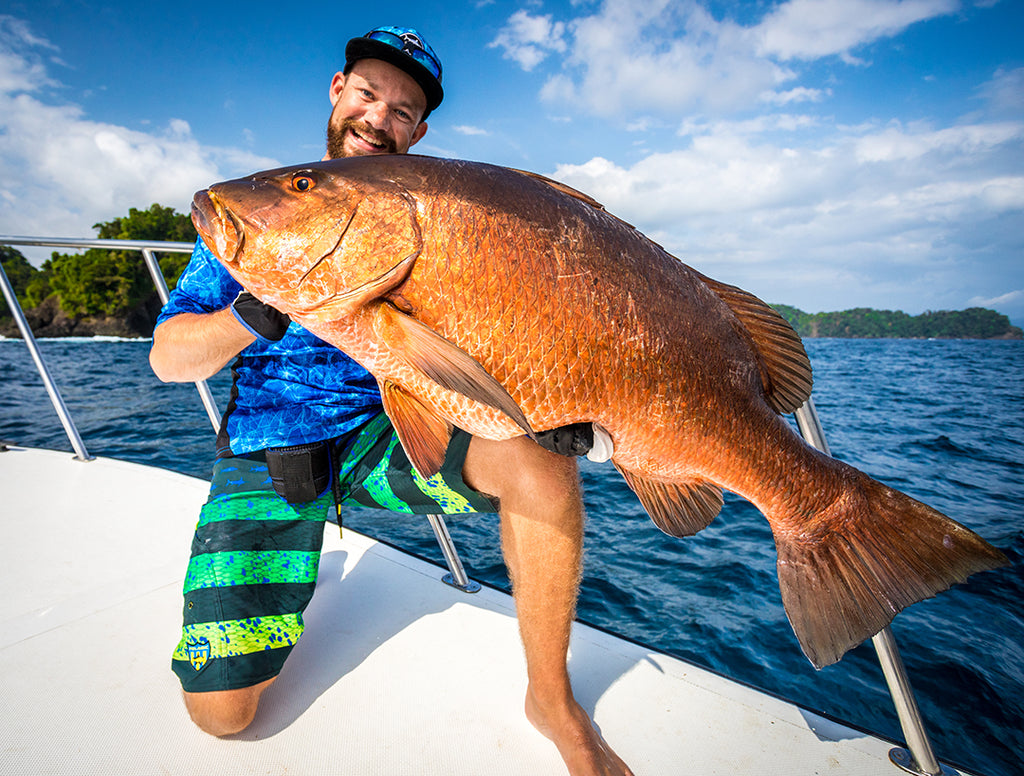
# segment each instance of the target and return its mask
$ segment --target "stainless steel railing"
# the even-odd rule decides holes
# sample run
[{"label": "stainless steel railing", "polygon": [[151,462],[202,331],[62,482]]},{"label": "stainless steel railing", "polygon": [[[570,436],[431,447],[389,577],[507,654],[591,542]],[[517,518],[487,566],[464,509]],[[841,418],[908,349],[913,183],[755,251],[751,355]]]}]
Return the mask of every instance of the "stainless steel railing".
[{"label": "stainless steel railing", "polygon": [[94,460],[89,454],[37,345],[33,334],[17,299],[12,286],[0,261],[0,288],[27,346],[52,403],[76,454],[75,459],[82,461]]},{"label": "stainless steel railing", "polygon": [[[890,751],[890,760],[902,769],[919,776],[941,776],[952,772],[944,768],[936,759],[926,732],[922,718],[891,628],[886,627],[872,638],[873,643],[908,746],[908,749],[896,748]],[[795,412],[795,416],[800,433],[809,444],[827,455],[831,455],[821,422],[811,398]]]},{"label": "stainless steel railing", "polygon": [[[0,235],[0,244],[27,246],[58,247],[75,249],[94,248],[113,250],[137,250],[142,253],[152,280],[162,303],[167,303],[169,292],[155,255],[158,252],[192,253],[193,243],[161,241],[146,241],[76,238],[49,238]],[[38,350],[35,341],[13,292],[4,277],[4,294],[12,311],[17,310],[15,316],[22,335],[31,352],[56,409],[70,438],[78,435],[52,380],[41,358],[37,358]],[[195,385],[215,432],[219,430],[221,415],[206,381],[197,381]]]}]

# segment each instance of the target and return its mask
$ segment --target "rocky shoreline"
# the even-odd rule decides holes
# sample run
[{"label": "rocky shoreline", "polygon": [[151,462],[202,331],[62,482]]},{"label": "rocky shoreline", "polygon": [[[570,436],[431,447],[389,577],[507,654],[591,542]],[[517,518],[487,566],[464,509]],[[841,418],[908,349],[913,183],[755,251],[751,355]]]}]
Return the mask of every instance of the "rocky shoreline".
[{"label": "rocky shoreline", "polygon": [[[62,310],[56,297],[50,297],[38,306],[24,310],[26,319],[36,338],[111,336],[129,338],[151,338],[161,306],[158,296],[153,294],[146,302],[125,315],[115,316],[70,316]],[[13,317],[2,317],[0,321],[0,336],[11,338],[21,338],[21,334]]]}]

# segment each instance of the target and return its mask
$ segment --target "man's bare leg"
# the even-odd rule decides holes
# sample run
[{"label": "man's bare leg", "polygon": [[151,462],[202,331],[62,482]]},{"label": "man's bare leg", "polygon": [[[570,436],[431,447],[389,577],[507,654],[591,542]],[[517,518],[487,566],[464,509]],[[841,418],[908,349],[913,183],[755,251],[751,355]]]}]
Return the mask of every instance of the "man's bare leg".
[{"label": "man's bare leg", "polygon": [[529,682],[525,706],[527,717],[536,728],[555,743],[572,776],[595,774],[631,774],[629,768],[607,745],[573,695],[567,667],[568,646],[581,572],[583,513],[576,460],[548,452],[525,437],[501,442],[472,439],[463,473],[469,486],[501,499],[502,547],[512,581],[521,636],[526,656]]}]

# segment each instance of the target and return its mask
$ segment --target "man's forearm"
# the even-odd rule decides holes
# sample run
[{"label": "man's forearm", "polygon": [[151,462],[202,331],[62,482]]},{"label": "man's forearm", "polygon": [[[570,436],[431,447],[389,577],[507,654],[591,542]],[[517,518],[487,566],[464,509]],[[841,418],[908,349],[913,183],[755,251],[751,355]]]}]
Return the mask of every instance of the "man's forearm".
[{"label": "man's forearm", "polygon": [[230,308],[207,314],[182,313],[161,323],[154,332],[150,363],[155,374],[162,382],[188,382],[206,379],[212,376],[235,357],[242,350],[255,341],[256,337],[236,320]]}]

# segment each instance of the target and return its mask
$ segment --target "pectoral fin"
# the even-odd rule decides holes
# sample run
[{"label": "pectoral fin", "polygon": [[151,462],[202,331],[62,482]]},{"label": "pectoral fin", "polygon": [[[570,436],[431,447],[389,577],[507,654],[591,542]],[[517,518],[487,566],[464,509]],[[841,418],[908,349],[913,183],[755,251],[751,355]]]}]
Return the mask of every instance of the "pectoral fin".
[{"label": "pectoral fin", "polygon": [[630,488],[635,492],[654,523],[665,533],[678,537],[693,535],[707,526],[719,512],[723,504],[722,490],[708,481],[678,482],[663,482],[650,479],[617,466]]},{"label": "pectoral fin", "polygon": [[379,384],[385,411],[395,428],[406,454],[417,470],[425,479],[439,472],[443,464],[451,434],[449,425],[421,402],[402,388],[389,381]]},{"label": "pectoral fin", "polygon": [[381,303],[375,308],[373,324],[375,332],[386,346],[408,364],[442,387],[499,410],[509,417],[532,438],[534,433],[524,413],[502,385],[478,362],[467,353],[420,322],[402,313],[390,304]]}]

